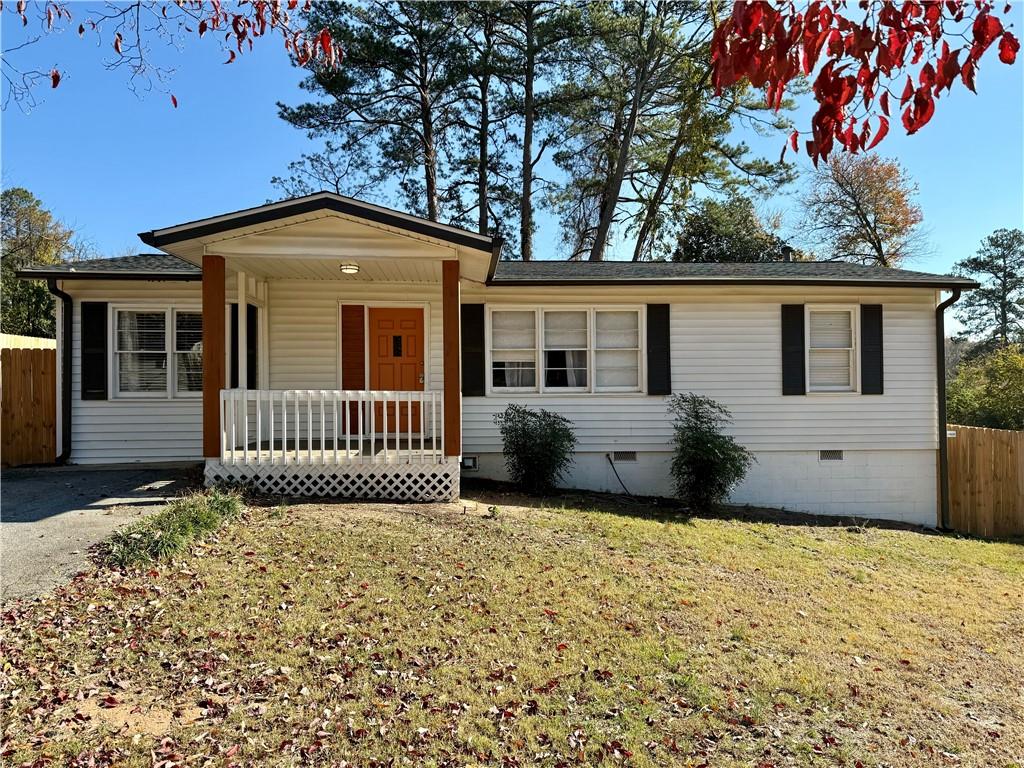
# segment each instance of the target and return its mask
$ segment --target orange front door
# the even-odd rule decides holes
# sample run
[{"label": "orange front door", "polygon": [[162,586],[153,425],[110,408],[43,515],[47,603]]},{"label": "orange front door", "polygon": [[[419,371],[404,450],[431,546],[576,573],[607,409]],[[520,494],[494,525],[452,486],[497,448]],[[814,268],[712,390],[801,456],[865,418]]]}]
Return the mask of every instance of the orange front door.
[{"label": "orange front door", "polygon": [[[371,390],[420,391],[424,390],[424,318],[422,308],[369,308],[369,365]],[[397,412],[393,404],[388,407],[387,430],[393,434],[397,430],[404,433],[409,427],[408,406],[404,405]],[[414,403],[412,413],[412,431],[419,433],[420,407],[418,403]],[[382,408],[378,404],[375,419],[377,424],[382,425]]]}]

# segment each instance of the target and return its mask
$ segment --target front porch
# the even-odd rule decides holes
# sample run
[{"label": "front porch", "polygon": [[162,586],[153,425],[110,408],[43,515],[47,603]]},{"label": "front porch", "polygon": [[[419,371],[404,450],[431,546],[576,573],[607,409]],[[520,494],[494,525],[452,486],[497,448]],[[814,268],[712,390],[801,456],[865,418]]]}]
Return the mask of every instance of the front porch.
[{"label": "front porch", "polygon": [[459,492],[459,457],[445,455],[445,423],[442,393],[417,391],[325,390],[259,390],[227,389],[220,391],[220,456],[206,459],[205,483],[241,483],[261,492],[274,494],[426,501],[456,499]]},{"label": "front porch", "polygon": [[206,483],[243,483],[263,493],[425,501],[457,499],[461,450],[461,280],[484,282],[493,271],[499,251],[490,238],[323,192],[300,201],[276,204],[145,234],[147,243],[202,266],[202,355],[203,451]]}]

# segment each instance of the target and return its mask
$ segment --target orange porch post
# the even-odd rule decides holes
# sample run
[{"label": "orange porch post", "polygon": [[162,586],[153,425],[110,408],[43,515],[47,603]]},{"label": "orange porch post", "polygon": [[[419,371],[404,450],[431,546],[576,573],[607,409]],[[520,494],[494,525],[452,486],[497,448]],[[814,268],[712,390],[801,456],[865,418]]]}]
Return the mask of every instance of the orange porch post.
[{"label": "orange porch post", "polygon": [[442,262],[442,304],[444,389],[443,393],[444,415],[444,456],[449,457],[457,457],[461,455],[461,366],[460,301],[460,265],[458,260]]},{"label": "orange porch post", "polygon": [[225,261],[222,256],[204,254],[202,265],[203,361],[203,392],[202,396],[203,428],[203,457],[208,458],[220,458],[220,436],[221,426],[220,391],[225,387]]}]

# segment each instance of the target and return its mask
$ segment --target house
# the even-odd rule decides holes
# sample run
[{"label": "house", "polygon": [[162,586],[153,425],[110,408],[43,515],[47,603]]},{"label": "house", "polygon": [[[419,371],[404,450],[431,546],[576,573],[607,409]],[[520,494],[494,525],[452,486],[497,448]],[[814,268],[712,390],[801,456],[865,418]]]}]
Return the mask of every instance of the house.
[{"label": "house", "polygon": [[665,407],[668,394],[688,391],[711,396],[732,410],[734,435],[758,460],[731,498],[734,502],[935,524],[942,509],[944,452],[942,317],[945,306],[976,283],[956,277],[838,263],[715,264],[500,261],[501,241],[338,195],[322,193],[145,232],[139,236],[155,253],[23,270],[21,277],[46,279],[58,299],[61,458],[77,464],[203,460],[207,482],[245,481],[266,492],[423,500],[456,498],[461,476],[503,477],[502,441],[492,418],[511,402],[555,410],[572,420],[580,443],[568,485],[580,488],[668,495],[672,424]]}]

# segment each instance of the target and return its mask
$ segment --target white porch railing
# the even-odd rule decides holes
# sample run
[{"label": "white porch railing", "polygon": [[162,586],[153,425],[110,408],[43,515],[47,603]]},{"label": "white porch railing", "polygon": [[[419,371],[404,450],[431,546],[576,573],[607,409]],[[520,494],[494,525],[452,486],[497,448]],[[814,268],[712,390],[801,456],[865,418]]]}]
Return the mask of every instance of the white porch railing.
[{"label": "white porch railing", "polygon": [[443,462],[444,428],[442,397],[440,392],[406,391],[293,390],[255,390],[227,389],[221,391],[221,462],[226,465],[283,466],[374,465],[435,465]]}]

